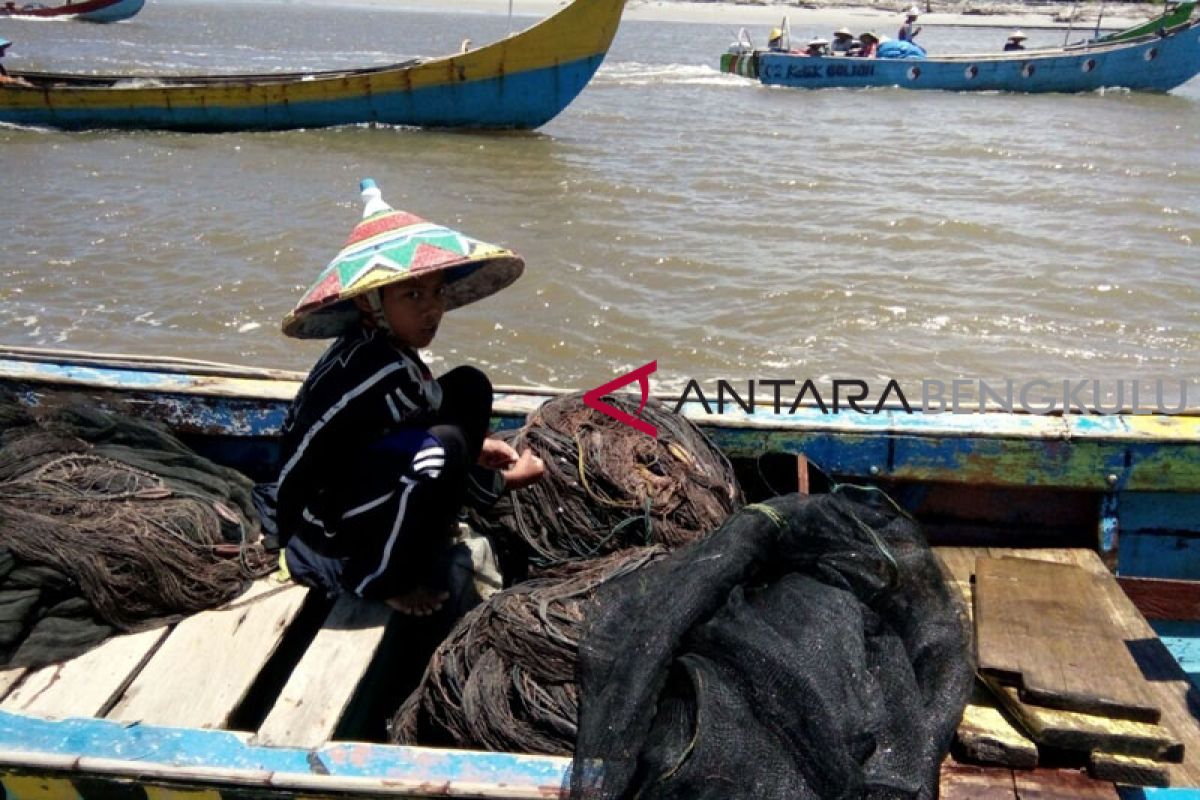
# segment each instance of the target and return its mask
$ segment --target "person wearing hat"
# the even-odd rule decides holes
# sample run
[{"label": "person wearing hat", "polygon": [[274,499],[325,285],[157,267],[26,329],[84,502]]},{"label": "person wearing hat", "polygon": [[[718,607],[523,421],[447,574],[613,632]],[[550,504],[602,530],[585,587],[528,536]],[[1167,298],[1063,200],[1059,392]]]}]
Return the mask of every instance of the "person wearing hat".
[{"label": "person wearing hat", "polygon": [[830,48],[831,52],[836,55],[847,55],[855,49],[855,40],[853,34],[849,29],[843,27],[834,32],[833,37],[833,41]]},{"label": "person wearing hat", "polygon": [[1027,38],[1024,33],[1018,30],[1012,33],[1007,39],[1003,49],[1005,51],[1018,51],[1025,50],[1024,42]]},{"label": "person wearing hat", "polygon": [[858,55],[861,57],[872,58],[876,57],[880,38],[878,34],[869,31],[860,34],[859,40],[861,44]]},{"label": "person wearing hat", "polygon": [[510,285],[524,270],[519,255],[387,206],[373,180],[363,180],[364,216],[343,247],[283,321],[283,334],[300,339],[337,337],[309,373],[284,420],[278,481],[259,497],[265,529],[278,535],[287,569],[295,580],[334,595],[344,592],[386,602],[401,612],[422,616],[436,612],[449,597],[450,547],[457,515],[465,502],[484,509],[504,491],[538,481],[545,468],[539,459],[488,436],[492,399],[491,383],[480,370],[463,365],[435,379],[417,351],[431,344],[445,312],[482,299]]},{"label": "person wearing hat", "polygon": [[810,40],[807,45],[804,55],[809,56],[824,56],[828,54],[828,48],[829,44],[828,40],[818,37]]},{"label": "person wearing hat", "polygon": [[905,20],[899,29],[897,37],[899,40],[912,43],[923,28],[913,26],[919,15],[919,9],[914,5],[906,12]]},{"label": "person wearing hat", "polygon": [[774,28],[769,32],[767,41],[768,49],[775,52],[783,52],[787,50],[784,40],[786,35],[782,28]]}]

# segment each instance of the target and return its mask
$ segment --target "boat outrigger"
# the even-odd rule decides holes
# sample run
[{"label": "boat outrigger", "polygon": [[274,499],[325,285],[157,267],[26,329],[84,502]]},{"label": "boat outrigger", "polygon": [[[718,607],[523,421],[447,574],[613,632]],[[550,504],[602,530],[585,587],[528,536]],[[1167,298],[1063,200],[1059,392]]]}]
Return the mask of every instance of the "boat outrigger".
[{"label": "boat outrigger", "polygon": [[[1078,564],[1102,581],[1105,595],[1095,614],[1113,620],[1147,677],[1147,688],[1180,746],[1162,766],[1173,789],[1145,789],[1086,777],[1076,770],[985,768],[945,762],[941,797],[1172,798],[1192,800],[1200,789],[1200,723],[1190,702],[1196,691],[1181,663],[1200,629],[1200,417],[1181,415],[911,414],[897,408],[874,414],[828,414],[813,405],[789,412],[708,414],[691,399],[680,406],[736,464],[785,488],[804,490],[811,462],[839,480],[880,486],[919,519],[954,585],[966,588],[976,555],[1001,553]],[[344,599],[323,607],[303,586],[275,587],[260,603],[202,612],[173,627],[117,637],[73,661],[37,670],[0,670],[0,780],[9,798],[84,797],[467,797],[493,799],[565,797],[570,760],[558,757],[394,746],[361,741],[349,711],[380,645],[390,612],[384,607]],[[31,406],[80,395],[115,410],[165,423],[200,453],[255,476],[272,460],[288,403],[300,384],[301,374],[175,359],[0,348],[0,385]],[[527,390],[504,390],[496,396],[494,425],[516,428],[548,395]]]},{"label": "boat outrigger", "polygon": [[625,0],[576,0],[530,28],[501,40],[463,53],[372,68],[287,74],[93,76],[10,70],[16,81],[0,84],[0,122],[67,129],[115,128],[214,131],[286,129],[373,123],[449,128],[530,129],[544,125],[567,107],[584,88],[602,63],[617,29]]}]

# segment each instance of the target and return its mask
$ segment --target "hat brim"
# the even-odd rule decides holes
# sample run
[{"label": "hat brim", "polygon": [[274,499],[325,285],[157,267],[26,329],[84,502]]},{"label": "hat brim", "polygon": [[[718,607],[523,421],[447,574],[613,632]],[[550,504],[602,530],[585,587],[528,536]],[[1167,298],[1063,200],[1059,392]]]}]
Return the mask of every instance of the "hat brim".
[{"label": "hat brim", "polygon": [[447,311],[478,301],[507,287],[517,280],[524,271],[524,260],[509,250],[491,247],[491,253],[485,256],[465,257],[457,262],[444,263],[432,268],[410,271],[404,274],[382,273],[379,280],[358,282],[354,288],[324,302],[307,307],[299,306],[286,316],[282,325],[282,332],[289,337],[305,339],[331,338],[340,336],[361,324],[362,315],[353,299],[370,291],[439,272],[445,273],[445,306]]}]

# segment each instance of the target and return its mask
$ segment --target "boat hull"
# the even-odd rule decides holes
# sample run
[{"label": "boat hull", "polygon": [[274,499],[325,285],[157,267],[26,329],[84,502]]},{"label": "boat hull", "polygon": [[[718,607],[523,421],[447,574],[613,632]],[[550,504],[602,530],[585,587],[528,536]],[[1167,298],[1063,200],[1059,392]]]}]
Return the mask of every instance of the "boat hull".
[{"label": "boat hull", "polygon": [[[714,414],[701,400],[693,399],[679,405],[731,459],[748,459],[760,476],[772,455],[783,457],[795,479],[797,454],[806,456],[841,481],[882,483],[902,505],[926,520],[960,518],[950,524],[959,537],[990,520],[1008,535],[1023,535],[1051,548],[1069,527],[1083,536],[1071,546],[1115,560],[1123,573],[1170,577],[1200,575],[1200,417],[1135,415],[923,414],[892,407],[873,413],[831,413],[806,405],[781,413],[765,407]],[[270,799],[332,797],[466,797],[506,800],[566,797],[571,763],[566,758],[326,741],[310,746],[266,745],[246,733],[82,716],[50,719],[0,706],[0,784],[13,800],[94,797],[209,797]],[[303,374],[175,360],[0,348],[0,385],[32,405],[85,395],[111,408],[164,423],[203,453],[251,472],[273,462],[280,428]],[[545,392],[499,390],[494,405],[495,427],[513,427],[549,397]],[[1121,789],[1122,800],[1196,800],[1197,790]],[[1187,680],[1171,660],[1156,662],[1156,685],[1186,686]],[[1005,547],[1014,543],[993,534],[979,542]],[[1037,771],[1021,772],[1022,785],[1036,786]],[[13,685],[0,670],[0,697]],[[1012,771],[999,770],[1003,784],[1015,785]],[[1183,652],[1198,639],[1176,636]],[[1138,644],[1159,643],[1147,629]],[[975,767],[972,787],[985,776]],[[926,521],[931,540],[937,529]]]},{"label": "boat hull", "polygon": [[0,16],[47,18],[72,18],[84,21],[100,23],[111,23],[131,18],[141,11],[145,4],[145,0],[86,0],[86,2],[50,7],[30,7],[13,10],[0,9]]},{"label": "boat hull", "polygon": [[1168,35],[1081,49],[1037,51],[992,55],[935,57],[919,59],[863,59],[839,57],[809,57],[786,53],[764,52],[728,59],[728,71],[745,74],[747,59],[753,59],[759,79],[763,84],[793,88],[852,88],[887,87],[958,91],[1002,91],[1032,93],[1050,92],[1071,93],[1092,91],[1104,88],[1123,88],[1142,91],[1166,92],[1193,78],[1200,70],[1200,30],[1193,24]]},{"label": "boat hull", "polygon": [[361,70],[290,75],[102,78],[13,72],[33,85],[0,84],[0,122],[74,130],[99,128],[158,129],[206,132],[291,129],[370,123],[452,128],[533,129],[553,119],[583,90],[603,61],[616,30],[624,0],[576,0],[569,7],[522,33],[467,53],[415,63]]}]

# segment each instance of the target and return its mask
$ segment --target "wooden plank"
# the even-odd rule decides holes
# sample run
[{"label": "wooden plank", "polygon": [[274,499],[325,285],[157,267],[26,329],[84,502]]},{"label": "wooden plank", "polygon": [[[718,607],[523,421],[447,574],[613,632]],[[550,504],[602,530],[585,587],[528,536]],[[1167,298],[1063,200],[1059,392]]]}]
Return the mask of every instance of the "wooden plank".
[{"label": "wooden plank", "polygon": [[988,768],[958,763],[948,758],[941,766],[939,800],[1016,800],[1016,795],[1012,769]]},{"label": "wooden plank", "polygon": [[1030,772],[1014,771],[1013,776],[1018,800],[1118,800],[1119,796],[1115,786],[1109,782],[1094,780],[1080,771],[1061,769],[1057,770],[1035,770]]},{"label": "wooden plank", "polygon": [[168,627],[163,626],[135,634],[112,637],[76,659],[31,671],[23,682],[0,703],[0,708],[50,718],[100,716],[134,677],[156,647],[168,633]]},{"label": "wooden plank", "polygon": [[[955,734],[963,759],[979,764],[1000,765],[1025,769],[1035,767],[1039,759],[1036,746],[998,706],[998,702],[978,679]],[[973,617],[973,592],[970,580],[977,557],[976,551],[969,548],[946,547],[936,549],[943,572],[949,585],[957,591],[969,620]]]},{"label": "wooden plank", "polygon": [[1053,708],[1125,718],[1145,722],[1157,722],[1162,714],[1144,686],[1145,681],[1119,632],[1108,620],[1094,612],[1099,599],[1098,580],[1080,567],[1026,559],[985,557],[977,560],[974,600],[979,671],[1000,682],[1018,687],[1023,701]]},{"label": "wooden plank", "polygon": [[996,701],[989,691],[978,680],[957,729],[958,744],[964,759],[972,763],[998,765],[1030,770],[1038,764],[1038,753],[1036,744],[1021,732],[998,706]]},{"label": "wooden plank", "polygon": [[1160,725],[1032,705],[1022,701],[1016,688],[998,684],[989,679],[985,679],[1004,707],[1017,720],[1032,739],[1040,745],[1084,753],[1100,751],[1155,758],[1177,762],[1182,761],[1184,748],[1181,741]]},{"label": "wooden plank", "polygon": [[286,745],[314,748],[328,741],[367,669],[383,637],[392,610],[384,604],[368,602],[346,595],[340,595],[323,626],[292,673],[279,698],[258,731],[257,744]]},{"label": "wooden plank", "polygon": [[[1142,577],[1122,577],[1116,578],[1120,587],[1147,620],[1169,620],[1192,621],[1200,620],[1200,581],[1190,580],[1177,580]],[[1125,539],[1122,539],[1121,547],[1125,547]]]},{"label": "wooden plank", "polygon": [[1061,549],[955,548],[934,548],[944,567],[952,574],[956,586],[966,585],[970,577],[970,567],[963,571],[963,566],[979,555],[1023,557],[1078,565],[1101,577],[1102,601],[1095,613],[1112,619],[1130,644],[1133,655],[1162,711],[1162,723],[1184,743],[1184,761],[1169,767],[1172,787],[1200,787],[1200,725],[1191,710],[1195,691],[1183,670],[1157,638],[1154,631],[1116,584],[1095,552],[1078,548]]},{"label": "wooden plank", "polygon": [[1089,755],[1088,773],[1094,778],[1127,785],[1165,787],[1170,785],[1169,766],[1163,762],[1137,757],[1096,751]]},{"label": "wooden plank", "polygon": [[222,609],[203,612],[181,621],[109,713],[108,719],[179,727],[218,728],[225,725],[303,604],[309,589],[268,578],[256,582],[247,593]]}]

